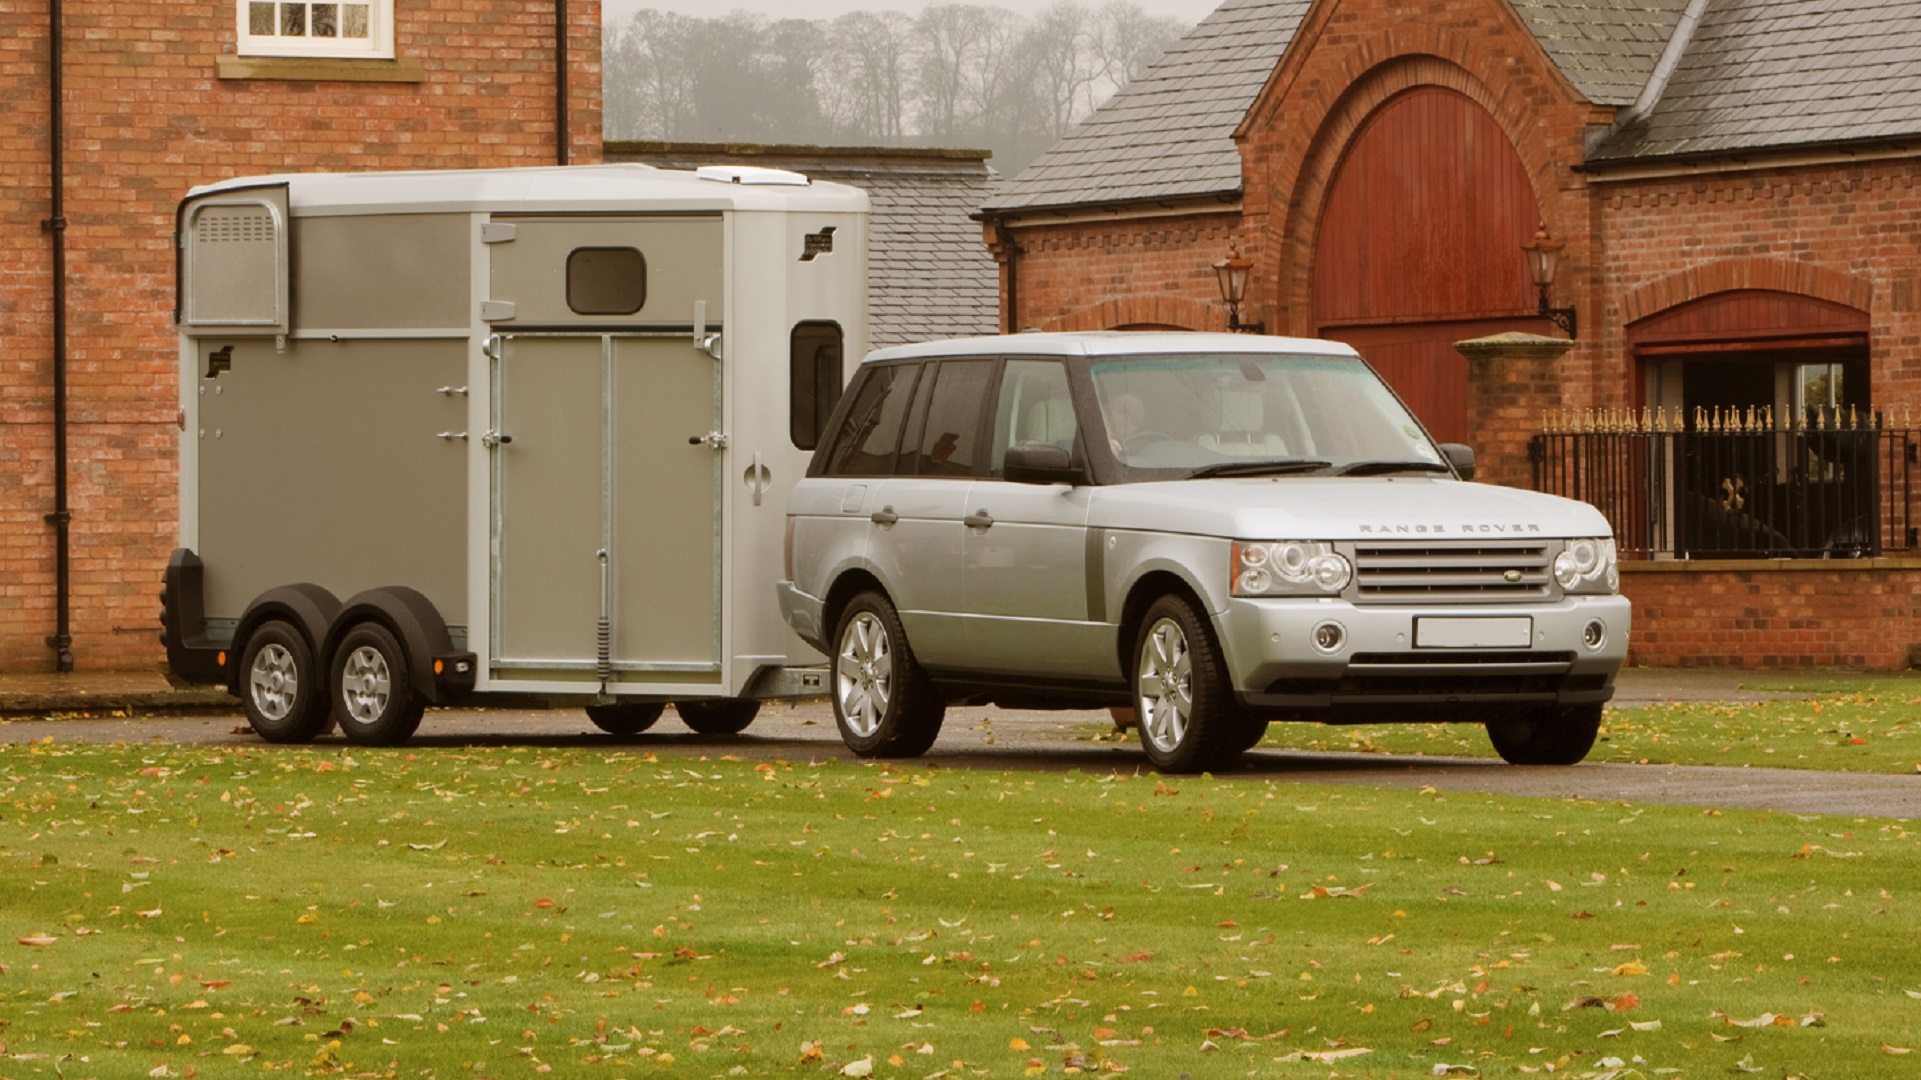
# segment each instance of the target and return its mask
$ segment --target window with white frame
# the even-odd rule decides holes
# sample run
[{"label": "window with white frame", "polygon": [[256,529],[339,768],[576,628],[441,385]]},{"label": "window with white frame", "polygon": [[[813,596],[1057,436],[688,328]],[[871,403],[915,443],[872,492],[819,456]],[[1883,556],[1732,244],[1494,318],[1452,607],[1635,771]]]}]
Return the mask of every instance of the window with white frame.
[{"label": "window with white frame", "polygon": [[243,55],[260,56],[392,58],[393,54],[393,0],[237,0],[239,53]]}]

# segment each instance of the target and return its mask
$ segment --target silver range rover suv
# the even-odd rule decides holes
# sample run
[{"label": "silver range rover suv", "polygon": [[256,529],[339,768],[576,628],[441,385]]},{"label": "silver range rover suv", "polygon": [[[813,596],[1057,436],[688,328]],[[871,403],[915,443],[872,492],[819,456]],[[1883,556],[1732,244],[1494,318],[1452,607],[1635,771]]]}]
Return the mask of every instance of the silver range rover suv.
[{"label": "silver range rover suv", "polygon": [[1132,707],[1146,755],[1161,771],[1191,772],[1229,764],[1275,720],[1482,722],[1501,757],[1523,764],[1574,764],[1589,752],[1627,647],[1631,606],[1619,593],[1610,526],[1593,506],[1543,494],[1473,483],[1470,449],[1438,444],[1351,347],[1324,341],[1218,334],[1085,332],[962,339],[883,350],[868,357],[840,399],[808,474],[790,498],[782,613],[803,639],[830,656],[832,702],[843,739],[860,755],[917,756],[934,743],[948,702],[1039,708]]}]

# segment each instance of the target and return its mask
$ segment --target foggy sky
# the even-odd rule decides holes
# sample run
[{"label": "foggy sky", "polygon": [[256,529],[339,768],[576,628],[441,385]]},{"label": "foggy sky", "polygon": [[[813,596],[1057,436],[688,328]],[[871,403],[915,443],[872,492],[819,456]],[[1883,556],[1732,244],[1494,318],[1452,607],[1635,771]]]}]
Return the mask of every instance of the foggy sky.
[{"label": "foggy sky", "polygon": [[[928,0],[603,0],[603,18],[610,21],[624,21],[636,10],[650,8],[703,17],[711,17],[741,10],[776,18],[830,19],[851,11],[888,9],[916,13],[926,6]],[[1197,23],[1214,9],[1221,0],[1134,0],[1149,15],[1177,18],[1188,24]],[[1046,6],[1045,0],[958,0],[988,6],[998,6],[1029,14]],[[1099,7],[1102,0],[1082,0],[1088,7]]]}]

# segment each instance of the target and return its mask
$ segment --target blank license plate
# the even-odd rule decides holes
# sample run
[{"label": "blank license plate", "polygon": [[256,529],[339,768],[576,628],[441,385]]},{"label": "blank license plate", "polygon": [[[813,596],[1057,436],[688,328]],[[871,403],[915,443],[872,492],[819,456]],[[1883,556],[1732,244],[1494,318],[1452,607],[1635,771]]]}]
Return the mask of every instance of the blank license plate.
[{"label": "blank license plate", "polygon": [[1415,623],[1415,644],[1422,648],[1525,648],[1531,644],[1532,628],[1530,617],[1462,617],[1458,618],[1416,618]]}]

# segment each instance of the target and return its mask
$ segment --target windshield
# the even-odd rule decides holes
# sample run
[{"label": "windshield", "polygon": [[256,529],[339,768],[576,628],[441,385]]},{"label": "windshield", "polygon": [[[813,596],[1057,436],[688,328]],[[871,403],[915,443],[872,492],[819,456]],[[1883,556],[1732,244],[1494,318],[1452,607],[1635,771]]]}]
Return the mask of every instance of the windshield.
[{"label": "windshield", "polygon": [[1261,354],[1212,354],[1129,357],[1095,362],[1089,367],[1109,446],[1120,464],[1139,469],[1180,469],[1192,475],[1259,475],[1265,473],[1332,473],[1448,472],[1439,452],[1417,422],[1370,368],[1355,358]]}]

